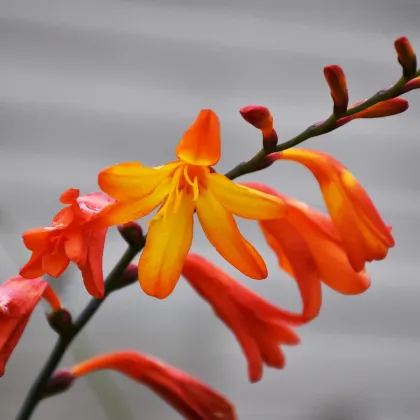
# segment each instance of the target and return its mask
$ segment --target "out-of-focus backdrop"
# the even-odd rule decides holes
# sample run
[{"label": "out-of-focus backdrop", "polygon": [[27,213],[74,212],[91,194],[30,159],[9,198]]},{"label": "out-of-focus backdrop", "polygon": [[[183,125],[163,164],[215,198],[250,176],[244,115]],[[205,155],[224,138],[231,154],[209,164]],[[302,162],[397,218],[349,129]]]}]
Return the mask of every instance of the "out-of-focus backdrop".
[{"label": "out-of-focus backdrop", "polygon": [[[96,173],[113,163],[136,159],[153,166],[173,159],[175,144],[201,108],[213,108],[222,122],[223,156],[217,170],[224,172],[260,148],[260,134],[240,118],[238,110],[249,103],[265,104],[273,111],[280,140],[286,140],[330,113],[331,101],[321,68],[335,62],[346,70],[352,103],[394,83],[401,76],[392,41],[398,36],[407,35],[420,53],[420,3],[414,0],[290,1],[258,0],[97,1],[0,0],[0,282],[15,274],[29,255],[19,239],[22,230],[47,224],[60,207],[58,196],[70,186],[86,192],[96,190]],[[331,134],[308,141],[304,146],[321,149],[337,157],[363,183],[394,233],[397,245],[385,261],[368,266],[374,281],[370,290],[360,297],[343,297],[324,288],[323,311],[318,319],[300,330],[302,346],[287,349],[287,367],[282,371],[266,369],[262,382],[252,385],[247,382],[245,359],[232,335],[182,279],[171,297],[161,302],[148,297],[135,285],[114,295],[71,348],[61,366],[69,366],[93,354],[129,347],[154,355],[202,379],[225,394],[237,405],[240,419],[266,420],[285,419],[409,420],[420,419],[420,316],[419,209],[420,97],[417,91],[407,94],[412,106],[406,113],[389,119],[357,121]],[[78,382],[71,391],[41,403],[33,420],[108,419],[178,419],[178,415],[148,390],[115,373],[104,372]],[[11,420],[55,339],[45,322],[42,308],[37,309],[0,382],[0,420]],[[265,256],[271,274],[268,280],[258,283],[245,278],[223,262],[197,229],[193,250],[207,256],[272,302],[299,311],[300,301],[293,281],[277,269],[276,260],[253,223],[240,223],[243,231]],[[247,178],[262,181],[322,209],[323,203],[316,182],[302,166],[284,162]],[[71,269],[65,278],[53,282],[73,312],[80,310],[88,299],[76,270]],[[126,246],[113,228],[108,237],[104,266],[108,272]]]}]

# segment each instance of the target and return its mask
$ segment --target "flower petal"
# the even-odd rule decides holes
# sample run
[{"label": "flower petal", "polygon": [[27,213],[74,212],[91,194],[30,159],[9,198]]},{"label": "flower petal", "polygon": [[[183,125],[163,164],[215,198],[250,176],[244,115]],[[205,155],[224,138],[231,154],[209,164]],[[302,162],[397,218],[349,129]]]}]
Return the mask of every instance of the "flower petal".
[{"label": "flower petal", "polygon": [[42,260],[42,267],[45,273],[55,278],[60,277],[62,273],[66,270],[70,262],[70,261],[65,252],[64,245],[65,244],[58,246],[54,252],[50,252],[43,255]]},{"label": "flower petal", "polygon": [[127,201],[140,198],[152,193],[159,184],[166,178],[170,176],[179,164],[178,162],[172,162],[160,168],[155,168],[145,167],[138,162],[127,162],[112,166],[101,171],[98,176],[98,184],[103,191],[119,201]]},{"label": "flower petal", "polygon": [[141,255],[139,262],[139,279],[142,289],[149,295],[162,299],[170,295],[175,287],[180,276],[185,258],[191,246],[193,233],[193,220],[194,204],[192,196],[184,191],[180,191],[178,198],[176,194],[172,195],[164,205],[165,214],[158,213],[156,217],[152,219],[146,239],[146,245]]},{"label": "flower petal", "polygon": [[166,178],[156,188],[152,193],[134,201],[119,201],[104,208],[92,221],[92,225],[100,227],[107,227],[115,225],[127,223],[143,217],[150,213],[164,201],[170,190],[170,179]]},{"label": "flower petal", "polygon": [[228,211],[242,218],[254,220],[262,220],[279,218],[284,214],[285,208],[284,200],[278,197],[241,185],[237,184],[220,174],[214,173],[207,175],[208,187],[214,196],[223,206]]},{"label": "flower petal", "polygon": [[193,124],[186,131],[176,149],[176,154],[179,159],[189,164],[207,166],[214,165],[219,161],[221,152],[220,123],[216,114],[210,108],[201,110]]},{"label": "flower petal", "polygon": [[241,234],[233,217],[217,200],[209,189],[205,189],[200,192],[199,198],[196,203],[196,208],[198,217],[207,238],[220,254],[224,258],[231,264],[244,274],[254,279],[263,279],[267,277],[267,269],[263,259],[255,249]]},{"label": "flower petal", "polygon": [[42,266],[42,259],[43,253],[41,252],[33,251],[33,252],[28,262],[19,270],[19,274],[24,278],[31,279],[39,277],[45,274],[45,272]]}]

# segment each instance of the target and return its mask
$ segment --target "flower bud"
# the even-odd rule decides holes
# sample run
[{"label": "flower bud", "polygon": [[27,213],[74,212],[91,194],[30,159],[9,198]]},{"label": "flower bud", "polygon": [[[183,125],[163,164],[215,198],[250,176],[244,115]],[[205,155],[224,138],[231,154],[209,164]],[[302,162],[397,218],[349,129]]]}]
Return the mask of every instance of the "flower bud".
[{"label": "flower bud", "polygon": [[394,44],[397,53],[398,61],[403,69],[403,75],[408,78],[412,78],[415,74],[417,69],[417,62],[416,55],[412,46],[410,42],[407,37],[400,37],[395,40]]},{"label": "flower bud", "polygon": [[66,309],[62,308],[51,312],[46,315],[49,324],[54,331],[61,336],[66,336],[72,333],[73,324],[72,319],[70,312]]},{"label": "flower bud", "polygon": [[268,108],[258,105],[250,105],[241,109],[240,113],[244,120],[258,129],[261,130],[263,137],[263,146],[264,150],[267,154],[275,152],[278,141],[278,137],[273,125],[273,117],[271,113]]},{"label": "flower bud", "polygon": [[137,249],[142,249],[145,243],[145,239],[143,235],[143,231],[141,227],[138,223],[134,222],[129,222],[118,226],[118,230],[124,239],[132,248]]},{"label": "flower bud", "polygon": [[128,286],[138,281],[138,266],[134,264],[129,264],[121,276],[116,280],[109,286],[108,287],[106,291],[108,293],[115,291]]},{"label": "flower bud", "polygon": [[[363,118],[378,118],[390,116],[398,114],[403,112],[407,110],[409,106],[408,101],[402,98],[393,98],[388,100],[378,103],[362,111],[358,112],[351,117],[352,119]],[[355,103],[353,107],[358,105],[364,101]]]},{"label": "flower bud", "polygon": [[415,77],[417,78],[412,79],[405,84],[402,89],[402,93],[405,93],[412,90],[420,88],[420,77]]},{"label": "flower bud", "polygon": [[344,72],[340,66],[336,65],[330,65],[325,67],[324,68],[324,75],[327,83],[330,89],[331,96],[333,100],[334,104],[334,114],[337,116],[341,116],[346,112],[349,100],[348,96],[348,92],[346,78]]},{"label": "flower bud", "polygon": [[70,388],[73,384],[76,378],[70,371],[66,370],[58,370],[52,375],[47,384],[43,394],[43,399],[63,392]]}]

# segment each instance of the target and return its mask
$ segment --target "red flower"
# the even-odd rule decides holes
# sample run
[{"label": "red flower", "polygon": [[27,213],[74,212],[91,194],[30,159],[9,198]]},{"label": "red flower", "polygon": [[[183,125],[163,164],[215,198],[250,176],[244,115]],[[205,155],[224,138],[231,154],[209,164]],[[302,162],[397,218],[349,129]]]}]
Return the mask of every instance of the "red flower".
[{"label": "red flower", "polygon": [[322,302],[321,281],[339,293],[350,295],[363,293],[370,285],[370,279],[365,271],[358,273],[351,266],[338,231],[329,217],[297,200],[282,195],[266,185],[254,183],[245,183],[250,187],[283,198],[287,204],[286,216],[280,219],[265,221],[259,223],[267,242],[278,257],[279,266],[296,280],[303,301],[302,318],[306,322],[316,317],[320,311]]},{"label": "red flower", "polygon": [[343,114],[347,109],[349,99],[346,78],[344,72],[340,66],[336,65],[329,65],[324,68],[324,75],[328,85],[330,89],[331,96],[333,100],[334,104],[334,114]]},{"label": "red flower", "polygon": [[263,362],[268,366],[280,369],[285,366],[285,358],[279,344],[296,345],[300,342],[299,338],[289,326],[287,321],[294,320],[297,324],[303,321],[298,317],[274,306],[244,286],[234,280],[219,268],[197,254],[188,254],[184,264],[182,274],[199,295],[210,304],[218,317],[231,329],[243,350],[248,362],[248,374],[251,382],[259,381],[263,374]]},{"label": "red flower", "polygon": [[121,351],[113,353],[104,354],[85,361],[74,367],[71,371],[75,378],[80,377],[95,371],[105,369],[113,369],[147,386],[174,408],[187,419],[194,420],[233,420],[237,418],[232,404],[221,395],[201,382],[185,373],[156,359],[131,351]]},{"label": "red flower", "polygon": [[50,227],[32,229],[23,233],[23,239],[26,247],[33,252],[30,259],[20,271],[21,275],[26,278],[34,278],[46,274],[57,278],[65,271],[71,261],[77,264],[82,273],[86,290],[93,296],[101,299],[104,295],[104,288],[102,268],[102,258],[106,232],[106,228],[98,228],[92,222],[97,214],[110,203],[115,201],[103,193],[94,193],[79,197],[79,190],[73,189],[68,189],[60,196],[60,201],[68,206],[62,209],[54,218]]},{"label": "red flower", "polygon": [[4,375],[5,366],[12,352],[20,339],[33,311],[42,296],[47,300],[54,311],[61,309],[61,303],[50,286],[42,278],[36,278],[29,280],[19,276],[8,279],[0,285],[0,377]]}]

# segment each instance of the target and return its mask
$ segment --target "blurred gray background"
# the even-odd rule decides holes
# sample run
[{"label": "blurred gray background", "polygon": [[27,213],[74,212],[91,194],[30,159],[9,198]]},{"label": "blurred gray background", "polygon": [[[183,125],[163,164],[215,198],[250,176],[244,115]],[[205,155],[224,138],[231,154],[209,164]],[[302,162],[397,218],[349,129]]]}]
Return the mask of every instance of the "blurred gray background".
[{"label": "blurred gray background", "polygon": [[[392,41],[398,36],[407,35],[420,53],[420,4],[417,0],[287,1],[266,0],[186,1],[0,0],[0,282],[15,274],[29,255],[20,240],[22,230],[47,224],[60,207],[57,196],[68,187],[80,188],[84,193],[96,190],[96,175],[102,168],[118,162],[136,159],[153,166],[173,159],[175,144],[201,108],[213,108],[221,117],[224,155],[217,169],[223,172],[260,149],[259,133],[241,120],[238,110],[249,103],[264,104],[272,109],[281,141],[287,139],[330,114],[331,100],[321,71],[325,64],[338,63],[346,70],[352,103],[394,83],[401,76]],[[286,349],[288,362],[284,371],[266,370],[262,382],[252,385],[247,382],[245,359],[231,333],[213,315],[209,308],[182,279],[172,296],[163,301],[149,298],[135,285],[111,297],[102,310],[71,348],[61,366],[68,366],[97,353],[130,347],[156,356],[196,376],[227,395],[237,405],[240,419],[419,420],[420,414],[419,246],[420,226],[419,166],[420,92],[409,92],[411,107],[405,114],[387,119],[355,122],[326,136],[308,141],[306,146],[321,149],[339,158],[365,186],[388,224],[392,224],[397,245],[385,261],[369,265],[374,284],[362,297],[343,297],[325,289],[322,316],[301,330],[302,345]],[[180,417],[150,391],[115,373],[107,372],[79,381],[71,391],[42,403],[34,416],[34,420],[107,419],[172,420]],[[11,420],[56,337],[46,326],[42,307],[37,309],[0,382],[0,420]],[[257,282],[242,277],[212,250],[197,226],[193,250],[211,258],[237,278],[277,304],[298,311],[301,304],[293,281],[277,269],[276,261],[254,223],[240,223],[244,233],[265,256],[271,274],[267,281]],[[284,161],[264,172],[245,178],[266,182],[319,208],[324,208],[316,182],[302,166]],[[89,299],[74,267],[65,278],[54,282],[67,306],[77,313]],[[108,272],[126,246],[113,228],[109,233],[104,264]]]}]

